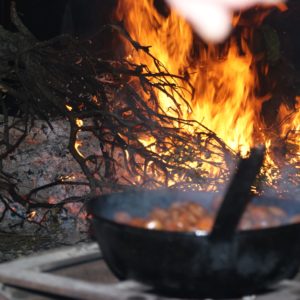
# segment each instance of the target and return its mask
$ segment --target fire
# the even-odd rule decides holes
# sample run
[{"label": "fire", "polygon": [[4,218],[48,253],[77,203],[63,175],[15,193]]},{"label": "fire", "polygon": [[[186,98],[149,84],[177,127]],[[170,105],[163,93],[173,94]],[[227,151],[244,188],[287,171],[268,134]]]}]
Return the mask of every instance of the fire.
[{"label": "fire", "polygon": [[83,142],[79,140],[76,140],[75,145],[74,146],[79,156],[82,156],[80,157],[84,158],[84,156],[79,149],[83,144]]},{"label": "fire", "polygon": [[254,128],[258,125],[255,120],[261,104],[257,103],[253,93],[255,86],[255,72],[251,69],[252,59],[251,53],[244,43],[245,56],[240,56],[235,42],[233,42],[227,56],[226,60],[214,61],[213,57],[215,56],[212,48],[207,58],[209,62],[207,73],[195,75],[194,84],[196,88],[197,92],[195,96],[196,101],[192,104],[193,112],[189,117],[203,122],[206,126],[218,134],[218,136],[222,139],[234,150],[240,152],[244,156],[247,154],[250,148],[254,143],[253,136]]},{"label": "fire", "polygon": [[[266,129],[260,115],[263,101],[254,94],[258,86],[257,71],[254,64],[255,59],[249,48],[248,43],[251,39],[251,32],[244,30],[240,39],[231,38],[230,42],[220,52],[221,46],[200,44],[199,49],[195,48],[195,37],[190,26],[173,10],[160,13],[156,7],[154,0],[123,0],[118,3],[117,15],[118,19],[124,20],[125,26],[133,39],[145,46],[151,46],[150,50],[153,55],[158,58],[171,74],[189,74],[190,81],[195,89],[194,97],[190,99],[189,86],[183,86],[182,92],[189,103],[190,108],[178,97],[177,101],[181,104],[182,118],[198,121],[214,132],[235,152],[244,157],[248,155],[250,148],[257,144],[265,144],[267,149],[271,149],[271,142],[265,133]],[[156,67],[151,59],[143,52],[129,52],[131,48],[124,41],[127,52],[127,58],[138,64],[145,64],[155,73]],[[300,130],[300,115],[299,110],[286,122],[282,126],[280,133],[281,138],[289,132]],[[170,98],[163,93],[159,91],[157,95],[164,112],[172,116],[176,116],[176,108]],[[275,163],[269,155],[265,160],[275,168]],[[140,141],[145,145],[149,145],[153,141]],[[281,117],[287,113],[282,107]],[[299,136],[295,143],[299,150]],[[216,170],[209,168],[209,172],[216,174]],[[182,82],[177,81],[178,86],[182,86]],[[265,66],[266,76],[269,68]],[[190,130],[188,127],[181,130]]]},{"label": "fire", "polygon": [[66,107],[68,111],[72,111],[73,109],[73,107],[69,105],[65,105],[65,107]]},{"label": "fire", "polygon": [[31,212],[27,214],[27,219],[31,221],[34,220],[34,219],[37,215],[37,211],[31,211]]},{"label": "fire", "polygon": [[82,127],[84,124],[83,120],[77,118],[76,120],[76,124],[78,127]]},{"label": "fire", "polygon": [[[288,140],[287,147],[291,148],[288,149],[291,155],[287,158],[289,159],[289,163],[294,165],[299,172],[300,170],[300,97],[296,97],[296,105],[295,109],[290,109],[283,104],[280,106],[279,115],[282,124],[281,129],[281,138],[284,140]],[[300,176],[297,173],[296,176]]]},{"label": "fire", "polygon": [[[295,110],[290,109],[284,105],[283,104],[281,105],[279,115],[282,123],[283,123],[281,127],[282,128],[281,135],[282,137],[286,137],[289,133],[290,134],[296,133],[300,131],[300,112],[299,114],[300,108],[300,97],[296,97],[296,105]],[[297,142],[298,146],[300,143],[299,136],[298,138],[298,144]]]},{"label": "fire", "polygon": [[[84,157],[85,156],[81,153],[80,148],[81,147],[83,146],[83,142],[78,138],[78,133],[81,131],[79,130],[76,135],[76,139],[74,147],[80,157],[81,156],[83,159]],[[76,118],[75,122],[78,128],[81,128],[84,124],[83,120],[78,118]]]}]

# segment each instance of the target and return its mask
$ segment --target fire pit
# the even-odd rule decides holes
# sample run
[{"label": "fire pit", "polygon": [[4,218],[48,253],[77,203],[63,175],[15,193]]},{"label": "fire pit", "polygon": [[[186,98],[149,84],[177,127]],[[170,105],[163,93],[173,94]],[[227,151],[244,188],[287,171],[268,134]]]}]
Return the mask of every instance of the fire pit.
[{"label": "fire pit", "polygon": [[[116,33],[123,57],[100,57],[93,41],[83,42],[64,35],[42,43],[26,28],[19,18],[14,3],[12,7],[12,21],[16,29],[13,33],[0,26],[0,39],[3,43],[3,76],[0,80],[0,91],[3,98],[0,138],[1,171],[0,176],[0,222],[11,215],[16,215],[22,220],[15,225],[22,226],[25,221],[43,228],[68,212],[81,213],[81,204],[91,196],[123,191],[133,187],[146,188],[152,190],[160,188],[186,188],[193,186],[202,193],[221,190],[236,168],[236,162],[242,157],[248,157],[251,147],[261,143],[266,147],[267,153],[262,170],[257,177],[251,191],[265,199],[267,194],[284,199],[297,196],[300,184],[299,170],[300,144],[299,136],[300,122],[300,99],[295,87],[297,80],[280,79],[280,69],[288,65],[280,56],[277,37],[269,24],[264,24],[263,20],[273,8],[256,9],[236,15],[234,19],[236,27],[231,38],[222,45],[207,45],[197,38],[189,25],[161,1],[150,1],[121,0],[116,8],[115,17],[123,24],[107,26],[102,30]],[[67,134],[64,149],[58,149],[60,154],[72,157],[77,167],[74,174],[61,164],[63,176],[47,169],[56,176],[45,175],[44,180],[30,186],[30,190],[21,188],[17,165],[13,174],[9,173],[11,161],[23,162],[22,156],[15,156],[27,141],[38,152],[36,135],[45,134],[47,143],[56,118],[68,125],[57,127]],[[283,276],[270,281],[271,283],[294,275],[298,266],[298,257],[293,267],[288,259],[298,251],[296,239],[292,238],[293,244],[285,254],[285,266],[289,266]],[[21,110],[18,117],[9,117],[8,109],[9,97],[14,97]],[[41,276],[45,282],[33,283],[32,288],[42,284],[44,291],[51,292],[45,283],[48,277]],[[54,194],[49,190],[60,186],[67,192]],[[38,120],[45,122],[38,131],[33,132]],[[110,249],[111,255],[103,248],[104,257],[114,256],[114,249]],[[117,276],[124,279],[124,270],[119,271],[115,269]],[[276,250],[278,245],[287,245],[288,240],[271,246]],[[51,163],[51,158],[45,154],[43,163]],[[244,289],[240,294],[256,291],[256,289]],[[60,295],[69,296],[61,285]],[[79,185],[88,196],[78,193]],[[236,240],[243,239],[246,234],[242,233]],[[27,276],[15,281],[16,286]],[[5,271],[2,278],[8,284]],[[33,173],[26,165],[25,172]],[[106,286],[99,294],[105,295]],[[179,283],[171,280],[170,286]],[[117,235],[119,243],[123,235]],[[166,259],[158,263],[163,266]]]}]

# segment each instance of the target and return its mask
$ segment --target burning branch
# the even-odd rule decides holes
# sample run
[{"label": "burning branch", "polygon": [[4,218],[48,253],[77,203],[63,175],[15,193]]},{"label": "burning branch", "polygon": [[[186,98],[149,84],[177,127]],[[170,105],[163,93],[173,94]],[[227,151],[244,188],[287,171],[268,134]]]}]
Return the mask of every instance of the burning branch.
[{"label": "burning branch", "polygon": [[[51,209],[61,209],[70,202],[85,202],[87,196],[61,199],[56,203],[48,203],[36,200],[37,192],[59,185],[89,185],[91,195],[136,187],[158,188],[163,186],[174,187],[196,184],[202,189],[209,190],[226,181],[238,155],[215,133],[197,121],[184,119],[182,110],[191,111],[190,102],[185,97],[193,98],[194,92],[187,71],[183,76],[169,73],[166,67],[155,57],[151,54],[150,47],[141,45],[131,37],[125,29],[119,25],[105,26],[104,30],[115,30],[128,40],[134,51],[143,52],[150,58],[156,70],[152,71],[146,65],[134,63],[130,58],[109,60],[98,57],[96,50],[84,43],[67,36],[60,36],[45,42],[38,41],[28,30],[20,20],[12,4],[12,20],[17,29],[16,33],[9,32],[0,26],[0,92],[4,126],[0,138],[0,163],[21,145],[37,120],[44,120],[52,130],[52,124],[55,119],[62,119],[69,123],[69,138],[68,149],[80,167],[87,181],[56,180],[34,189],[22,197],[17,188],[17,183],[6,173],[1,163],[0,170],[4,180],[0,182],[0,189],[4,196],[1,198],[4,208],[0,221],[8,210],[12,209],[9,203],[16,202],[25,208],[27,218],[33,218],[32,211],[38,209],[44,210],[40,223],[44,222]],[[11,97],[16,99],[19,111],[16,119],[8,116],[7,103]],[[84,148],[84,137],[93,140],[97,146],[96,151]],[[158,99],[158,92],[172,103],[171,108],[162,107]],[[207,170],[213,167],[219,176],[212,176]],[[13,137],[12,132],[19,132]]]}]

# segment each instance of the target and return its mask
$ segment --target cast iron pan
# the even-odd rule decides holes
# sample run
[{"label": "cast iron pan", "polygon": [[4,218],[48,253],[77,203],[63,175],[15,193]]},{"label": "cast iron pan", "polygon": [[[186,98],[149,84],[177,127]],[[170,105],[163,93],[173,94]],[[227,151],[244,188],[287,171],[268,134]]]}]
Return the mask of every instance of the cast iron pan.
[{"label": "cast iron pan", "polygon": [[[297,273],[300,263],[300,223],[288,224],[264,229],[237,231],[234,225],[230,225],[231,230],[225,230],[226,235],[222,235],[216,223],[210,235],[200,235],[190,232],[171,232],[159,230],[149,230],[118,223],[113,220],[116,212],[124,211],[135,217],[146,217],[152,209],[157,207],[166,208],[176,201],[191,201],[199,203],[209,210],[213,210],[213,202],[214,194],[201,192],[170,190],[159,190],[155,191],[136,191],[112,194],[91,199],[87,208],[93,217],[94,233],[101,247],[105,260],[112,271],[119,279],[135,279],[152,287],[157,291],[173,295],[187,297],[210,297],[214,298],[235,297],[257,293],[270,287],[282,279],[291,278]],[[275,205],[286,211],[289,216],[300,214],[300,203],[294,201],[260,197],[251,200],[258,205]]]},{"label": "cast iron pan", "polygon": [[[115,275],[121,279],[135,279],[150,285],[161,291],[179,294],[183,296],[212,297],[231,297],[255,293],[269,287],[281,279],[294,277],[299,267],[300,261],[300,224],[298,223],[264,229],[254,230],[236,231],[230,242],[224,242],[217,243],[208,236],[198,236],[194,233],[173,232],[149,230],[117,223],[113,220],[115,212],[126,211],[133,216],[146,217],[151,209],[157,207],[167,208],[175,201],[192,201],[200,203],[211,210],[213,195],[203,192],[161,190],[157,191],[141,191],[113,194],[92,199],[89,204],[90,210],[93,214],[93,222],[95,235],[101,247],[105,260]],[[293,201],[270,198],[256,198],[251,201],[256,204],[277,206],[283,209],[290,215],[300,214],[300,203]]]}]

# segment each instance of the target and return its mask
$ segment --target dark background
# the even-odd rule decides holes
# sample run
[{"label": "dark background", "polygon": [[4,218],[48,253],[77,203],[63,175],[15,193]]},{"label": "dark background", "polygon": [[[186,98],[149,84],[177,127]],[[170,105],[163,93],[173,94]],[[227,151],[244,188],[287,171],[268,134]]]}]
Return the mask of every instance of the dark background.
[{"label": "dark background", "polygon": [[[62,33],[67,33],[80,38],[91,38],[96,35],[102,25],[106,24],[111,22],[114,9],[118,0],[16,0],[18,13],[21,17],[28,28],[41,40],[48,39]],[[271,25],[277,32],[280,38],[282,52],[295,66],[300,71],[300,0],[288,0],[289,9],[284,13],[275,11],[267,18],[265,22]],[[12,27],[9,18],[9,12],[10,0],[0,0],[0,23],[10,30]],[[156,4],[163,0],[155,0]]]},{"label": "dark background", "polygon": [[[16,0],[17,10],[20,16],[25,24],[35,36],[41,40],[46,40],[64,33],[70,34],[81,39],[92,39],[93,43],[101,57],[106,55],[113,56],[122,48],[121,44],[115,41],[111,32],[107,31],[103,32],[99,35],[102,26],[113,21],[113,13],[118,0]],[[261,90],[257,94],[265,94],[272,86],[272,91],[276,97],[263,104],[263,116],[267,114],[271,124],[274,120],[273,111],[275,115],[281,102],[286,99],[294,99],[294,95],[300,95],[300,0],[289,0],[287,3],[289,9],[284,12],[280,12],[276,9],[265,19],[264,24],[270,25],[275,31],[280,43],[280,59],[272,65],[268,77],[261,76]],[[10,0],[0,0],[0,22],[5,28],[14,30],[9,17]],[[155,6],[162,15],[168,15],[168,9],[162,4],[164,0],[154,0]],[[264,48],[264,40],[260,39],[260,50],[267,52]],[[294,102],[291,100],[289,106],[293,106]]]},{"label": "dark background", "polygon": [[[38,38],[43,40],[48,39],[62,33],[68,33],[83,38],[89,38],[96,34],[101,26],[110,22],[111,20],[111,16],[117,0],[16,0],[17,10],[24,23]],[[9,14],[10,0],[0,0],[0,23],[9,29],[13,28],[10,22]]]}]

